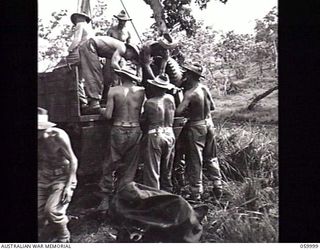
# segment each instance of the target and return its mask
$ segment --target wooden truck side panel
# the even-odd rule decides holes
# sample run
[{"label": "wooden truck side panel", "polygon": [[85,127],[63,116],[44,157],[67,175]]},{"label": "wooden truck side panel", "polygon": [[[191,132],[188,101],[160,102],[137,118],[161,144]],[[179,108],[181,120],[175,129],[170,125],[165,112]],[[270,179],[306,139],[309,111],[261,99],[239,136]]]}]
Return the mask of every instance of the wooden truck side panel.
[{"label": "wooden truck side panel", "polygon": [[70,68],[68,66],[56,69],[52,72],[46,73],[40,73],[38,76],[38,106],[48,110],[50,121],[57,123],[57,126],[63,129],[69,134],[72,145],[79,162],[79,175],[88,175],[95,174],[95,175],[101,171],[101,164],[108,146],[108,136],[110,128],[109,122],[99,115],[81,115],[80,110],[80,106],[78,92],[78,70],[77,66],[73,66]]},{"label": "wooden truck side panel", "polygon": [[52,72],[39,74],[38,89],[38,105],[48,110],[50,115],[50,119],[55,122],[69,122],[79,120],[78,117],[81,116],[80,112],[80,108],[78,94],[78,69],[76,66],[70,67],[72,68],[66,67],[58,68]]}]

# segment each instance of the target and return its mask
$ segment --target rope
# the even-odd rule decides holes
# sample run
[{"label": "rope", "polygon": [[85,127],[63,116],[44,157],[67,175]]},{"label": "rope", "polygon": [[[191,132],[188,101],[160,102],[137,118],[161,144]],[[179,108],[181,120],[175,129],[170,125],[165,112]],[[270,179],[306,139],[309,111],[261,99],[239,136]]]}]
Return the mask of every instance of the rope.
[{"label": "rope", "polygon": [[[130,20],[131,23],[140,41],[142,44],[142,39],[141,39],[137,30],[132,20]],[[131,19],[131,18],[122,0],[120,0],[121,3],[125,11],[130,19]]]}]

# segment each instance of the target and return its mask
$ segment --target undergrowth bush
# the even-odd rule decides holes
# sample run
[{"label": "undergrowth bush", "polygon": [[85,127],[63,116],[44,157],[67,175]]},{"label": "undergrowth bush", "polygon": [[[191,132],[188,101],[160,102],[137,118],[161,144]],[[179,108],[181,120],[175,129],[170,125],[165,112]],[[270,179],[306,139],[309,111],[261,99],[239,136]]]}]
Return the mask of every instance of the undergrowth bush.
[{"label": "undergrowth bush", "polygon": [[[220,202],[213,204],[209,204],[210,208],[207,218],[207,222],[204,226],[203,242],[278,242],[278,140],[276,131],[267,127],[259,127],[248,124],[244,124],[227,128],[225,124],[219,124],[216,129],[216,138],[219,151],[219,157],[224,183],[224,195]],[[209,181],[205,178],[204,187],[211,187]]]}]

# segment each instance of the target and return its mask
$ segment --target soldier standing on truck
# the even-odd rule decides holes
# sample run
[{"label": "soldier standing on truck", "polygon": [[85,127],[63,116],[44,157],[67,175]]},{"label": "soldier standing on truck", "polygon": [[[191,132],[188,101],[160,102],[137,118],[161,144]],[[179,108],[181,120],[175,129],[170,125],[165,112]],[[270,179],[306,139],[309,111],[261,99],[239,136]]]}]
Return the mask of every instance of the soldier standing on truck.
[{"label": "soldier standing on truck", "polygon": [[[66,59],[68,64],[75,64],[79,65],[80,60],[79,53],[79,46],[86,41],[91,38],[94,37],[94,32],[90,23],[91,19],[87,14],[83,13],[73,13],[71,16],[71,21],[74,25],[75,26],[74,37],[71,44],[68,49],[69,54],[67,55]],[[80,105],[81,110],[84,111],[87,107],[88,103],[86,95],[84,90],[83,79],[80,79],[80,81],[78,85],[78,90]]]},{"label": "soldier standing on truck", "polygon": [[58,128],[54,128],[55,124],[48,121],[48,115],[46,110],[38,107],[38,224],[39,240],[41,240],[41,232],[43,232],[45,226],[49,224],[55,229],[58,242],[70,242],[70,233],[67,227],[68,219],[66,212],[77,184],[77,180],[76,173],[78,164],[77,159],[72,149],[69,137],[66,132]]},{"label": "soldier standing on truck", "polygon": [[130,32],[126,29],[126,23],[127,21],[131,21],[132,19],[129,18],[124,10],[121,10],[119,14],[118,15],[114,15],[114,17],[118,19],[118,24],[117,26],[113,26],[108,30],[107,35],[115,38],[121,41],[128,43],[130,43],[131,36]]},{"label": "soldier standing on truck", "polygon": [[[135,75],[135,71],[127,67],[123,67],[121,70],[115,69],[115,72],[121,77],[122,85],[111,87],[108,96],[108,106],[101,112],[105,117],[113,120],[109,147],[102,165],[103,171],[103,176],[100,183],[100,186],[105,196],[97,210],[107,210],[109,206],[109,201],[112,195],[113,190],[117,191],[126,184],[134,180],[135,175],[139,160],[140,142],[142,135],[139,122],[143,102],[145,99],[145,92],[143,87],[136,86],[134,82],[138,83],[142,80]],[[115,173],[116,182],[113,181],[113,173]]]},{"label": "soldier standing on truck", "polygon": [[211,94],[206,86],[200,83],[200,78],[205,76],[202,75],[203,69],[200,64],[195,63],[195,64],[185,66],[186,71],[185,76],[186,80],[183,85],[186,90],[184,94],[184,99],[178,107],[176,111],[177,116],[186,113],[188,120],[184,129],[186,136],[186,170],[189,174],[188,175],[192,194],[191,198],[197,201],[201,200],[201,194],[203,193],[202,174],[203,165],[206,166],[209,174],[208,178],[213,180],[214,189],[213,192],[218,199],[221,196],[222,192],[221,176],[220,169],[216,153],[216,145],[214,135],[214,127],[211,116],[210,110],[214,110],[215,106]]},{"label": "soldier standing on truck", "polygon": [[81,72],[82,76],[80,77],[85,79],[84,85],[89,104],[88,113],[93,113],[92,114],[100,112],[100,102],[102,97],[103,85],[103,72],[100,64],[99,57],[103,57],[111,60],[111,67],[114,69],[121,69],[119,63],[122,58],[129,60],[134,64],[139,65],[139,50],[135,45],[127,44],[109,36],[95,36],[97,37],[91,38],[82,44],[79,49],[80,56]]},{"label": "soldier standing on truck", "polygon": [[71,44],[68,49],[69,54],[66,58],[68,63],[71,64],[75,63],[79,63],[80,60],[79,55],[79,46],[84,42],[93,37],[94,37],[94,32],[90,23],[91,19],[87,14],[83,13],[73,13],[70,18],[72,23],[73,23],[75,28],[74,33],[74,37]]},{"label": "soldier standing on truck", "polygon": [[[126,22],[131,20],[133,20],[129,18],[124,10],[122,10],[118,15],[114,15],[114,17],[118,19],[118,24],[119,25],[110,27],[108,31],[107,32],[107,36],[109,36],[129,44],[130,42],[131,36],[130,32],[126,29]],[[111,66],[111,59],[106,59],[106,62],[103,68],[104,88],[103,93],[103,97],[102,97],[105,101],[106,103],[107,99],[107,96],[110,86],[114,86],[119,85],[119,78]]]},{"label": "soldier standing on truck", "polygon": [[147,100],[144,105],[144,112],[141,118],[141,125],[146,135],[143,141],[144,155],[143,153],[144,160],[143,183],[148,186],[170,192],[172,192],[172,185],[171,176],[174,154],[175,137],[172,126],[173,127],[175,108],[175,104],[173,96],[165,92],[175,87],[175,86],[169,82],[169,78],[167,74],[157,76],[154,80],[148,80],[150,87],[150,99]]}]

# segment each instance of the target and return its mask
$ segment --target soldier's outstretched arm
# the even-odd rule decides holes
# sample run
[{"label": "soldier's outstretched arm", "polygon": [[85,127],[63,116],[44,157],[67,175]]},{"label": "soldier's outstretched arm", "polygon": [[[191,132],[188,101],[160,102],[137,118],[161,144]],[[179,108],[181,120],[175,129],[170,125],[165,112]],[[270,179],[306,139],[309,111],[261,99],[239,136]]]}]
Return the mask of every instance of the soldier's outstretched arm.
[{"label": "soldier's outstretched arm", "polygon": [[61,130],[60,129],[56,140],[56,141],[59,147],[63,153],[65,157],[69,160],[70,164],[67,181],[61,198],[61,202],[63,203],[67,203],[71,201],[71,198],[74,190],[77,184],[77,179],[76,174],[78,166],[78,161],[72,149],[70,139],[68,135],[65,131]]},{"label": "soldier's outstretched arm", "polygon": [[151,56],[151,49],[149,45],[147,44],[143,46],[143,49],[142,49],[140,54],[141,62],[142,65],[147,72],[150,77],[154,79],[155,77],[155,76],[151,68],[152,59]]},{"label": "soldier's outstretched arm", "polygon": [[158,74],[162,74],[165,73],[166,66],[169,58],[170,53],[169,55],[169,50],[165,50],[164,55],[163,53],[160,69],[160,73]]}]

